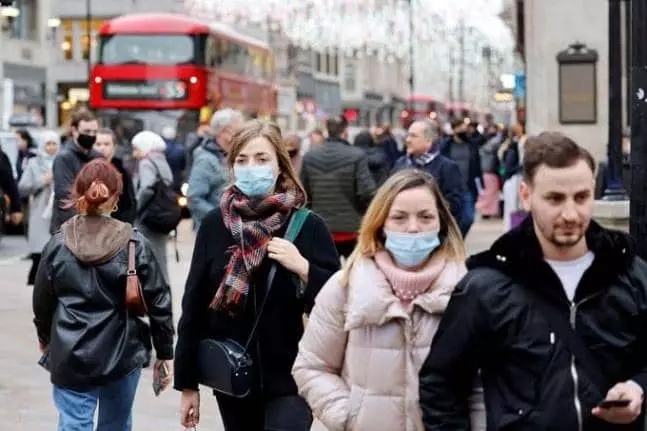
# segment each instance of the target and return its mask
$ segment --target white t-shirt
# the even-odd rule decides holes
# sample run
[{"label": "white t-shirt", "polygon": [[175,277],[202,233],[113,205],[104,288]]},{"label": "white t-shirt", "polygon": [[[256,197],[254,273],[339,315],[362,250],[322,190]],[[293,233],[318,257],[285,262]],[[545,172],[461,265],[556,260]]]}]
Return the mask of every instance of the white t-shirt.
[{"label": "white t-shirt", "polygon": [[589,251],[583,256],[577,259],[568,261],[558,261],[547,259],[544,260],[551,266],[553,270],[557,275],[561,282],[566,295],[570,302],[573,302],[576,289],[583,275],[593,262],[595,256],[593,252]]}]

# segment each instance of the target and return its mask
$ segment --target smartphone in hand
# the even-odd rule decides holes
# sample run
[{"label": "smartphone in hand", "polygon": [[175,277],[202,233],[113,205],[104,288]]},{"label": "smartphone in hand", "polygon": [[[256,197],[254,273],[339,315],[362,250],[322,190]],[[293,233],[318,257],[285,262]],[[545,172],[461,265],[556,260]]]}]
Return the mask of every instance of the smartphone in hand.
[{"label": "smartphone in hand", "polygon": [[159,396],[159,395],[164,388],[163,381],[168,377],[169,373],[167,366],[165,362],[159,362],[159,365],[156,366],[153,371],[154,374],[153,379],[153,389],[155,396]]},{"label": "smartphone in hand", "polygon": [[629,406],[630,402],[630,400],[604,400],[598,404],[598,407],[602,409],[620,408]]}]

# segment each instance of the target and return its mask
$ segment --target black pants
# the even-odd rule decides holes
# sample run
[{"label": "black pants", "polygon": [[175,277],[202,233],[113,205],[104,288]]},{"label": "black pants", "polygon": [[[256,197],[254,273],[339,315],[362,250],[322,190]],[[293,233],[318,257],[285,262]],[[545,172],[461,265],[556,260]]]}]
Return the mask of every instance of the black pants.
[{"label": "black pants", "polygon": [[335,242],[335,245],[338,253],[340,257],[348,258],[353,251],[357,243],[357,240],[350,240],[346,241],[340,242]]},{"label": "black pants", "polygon": [[30,286],[34,284],[35,279],[37,271],[41,258],[41,254],[39,253],[32,253],[31,256],[32,261],[32,265],[28,274],[28,280],[27,284]]},{"label": "black pants", "polygon": [[304,399],[296,395],[268,399],[252,394],[246,398],[240,399],[218,394],[217,399],[225,431],[309,431],[313,421],[310,409]]}]

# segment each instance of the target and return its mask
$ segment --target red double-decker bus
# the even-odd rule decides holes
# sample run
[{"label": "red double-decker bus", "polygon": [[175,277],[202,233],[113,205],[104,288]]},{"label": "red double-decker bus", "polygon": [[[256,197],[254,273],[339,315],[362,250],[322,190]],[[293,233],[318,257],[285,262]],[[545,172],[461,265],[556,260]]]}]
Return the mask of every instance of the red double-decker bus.
[{"label": "red double-decker bus", "polygon": [[444,121],[446,116],[446,112],[444,103],[434,98],[426,96],[413,96],[408,98],[407,99],[407,107],[401,111],[401,124],[404,129],[407,129],[414,121],[424,119],[436,120],[440,122]]},{"label": "red double-decker bus", "polygon": [[253,117],[275,117],[277,106],[274,60],[268,46],[261,41],[241,34],[226,26],[217,24],[207,24],[192,18],[174,14],[131,14],[107,21],[99,30],[98,60],[92,70],[90,84],[90,106],[99,113],[104,125],[113,129],[123,143],[128,143],[134,134],[144,129],[160,132],[165,125],[177,128],[179,141],[183,143],[185,134],[196,129],[200,121],[207,120],[214,110],[225,107],[238,109]]}]

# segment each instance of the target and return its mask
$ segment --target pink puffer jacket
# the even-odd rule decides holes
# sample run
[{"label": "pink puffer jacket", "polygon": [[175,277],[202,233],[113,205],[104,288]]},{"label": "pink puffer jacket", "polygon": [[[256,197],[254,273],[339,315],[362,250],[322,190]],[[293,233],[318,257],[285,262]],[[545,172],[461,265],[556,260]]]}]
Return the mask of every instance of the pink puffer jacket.
[{"label": "pink puffer jacket", "polygon": [[[334,274],[319,294],[300,346],[293,373],[301,394],[308,402],[317,418],[331,431],[355,430],[364,431],[414,431],[423,430],[418,394],[419,388],[418,373],[428,354],[432,340],[454,287],[466,272],[464,264],[448,262],[432,288],[425,294],[414,300],[410,310],[394,295],[388,282],[372,259],[365,258],[356,264],[351,274],[348,289],[340,286],[341,273]],[[471,399],[472,429],[476,431],[485,430],[486,424],[482,393],[478,388]]]}]

